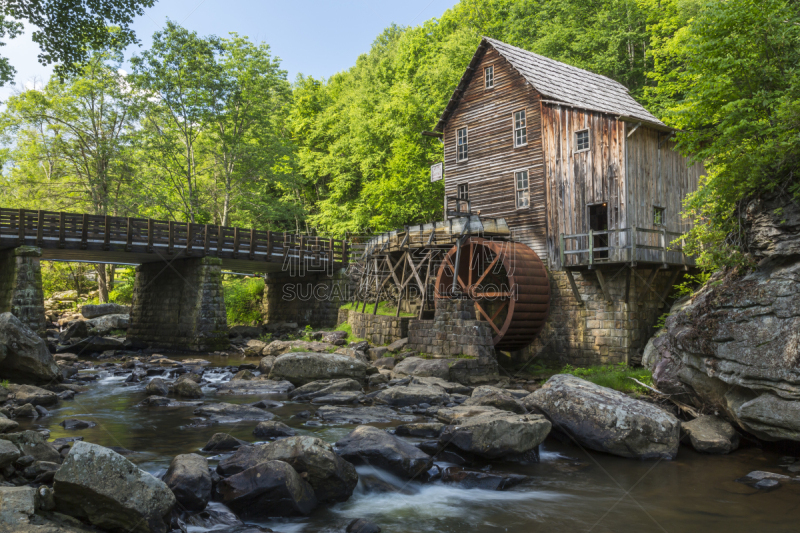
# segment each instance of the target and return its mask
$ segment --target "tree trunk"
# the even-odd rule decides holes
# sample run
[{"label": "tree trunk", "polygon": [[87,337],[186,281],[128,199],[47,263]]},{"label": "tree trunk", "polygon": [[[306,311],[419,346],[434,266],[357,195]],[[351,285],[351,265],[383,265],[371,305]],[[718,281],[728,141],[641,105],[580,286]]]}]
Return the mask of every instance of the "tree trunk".
[{"label": "tree trunk", "polygon": [[106,269],[105,271],[106,264],[95,264],[94,266],[97,278],[99,299],[100,303],[108,303],[109,299],[109,289],[107,280]]},{"label": "tree trunk", "polygon": [[116,265],[114,264],[110,264],[107,270],[107,283],[109,294],[114,290],[115,275]]}]

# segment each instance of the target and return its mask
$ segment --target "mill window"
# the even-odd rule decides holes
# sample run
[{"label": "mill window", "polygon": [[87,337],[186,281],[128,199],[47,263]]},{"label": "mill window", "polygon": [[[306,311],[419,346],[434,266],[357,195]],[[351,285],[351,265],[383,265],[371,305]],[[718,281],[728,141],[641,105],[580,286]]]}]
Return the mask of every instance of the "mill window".
[{"label": "mill window", "polygon": [[514,113],[514,146],[517,147],[527,144],[526,119],[525,109]]},{"label": "mill window", "polygon": [[457,130],[457,161],[466,161],[468,157],[468,150],[467,131],[466,127]]},{"label": "mill window", "polygon": [[516,205],[517,209],[521,209],[530,207],[529,188],[528,171],[515,172],[516,196]]},{"label": "mill window", "polygon": [[469,200],[469,197],[468,184],[461,184],[459,185],[458,186],[458,196],[459,200]]},{"label": "mill window", "polygon": [[589,129],[576,132],[575,147],[575,152],[580,152],[589,150],[590,146],[590,142]]},{"label": "mill window", "polygon": [[653,207],[653,224],[656,226],[665,226],[665,208],[659,207]]},{"label": "mill window", "polygon": [[485,78],[485,89],[489,89],[494,87],[494,77],[493,66],[489,66],[484,68]]}]

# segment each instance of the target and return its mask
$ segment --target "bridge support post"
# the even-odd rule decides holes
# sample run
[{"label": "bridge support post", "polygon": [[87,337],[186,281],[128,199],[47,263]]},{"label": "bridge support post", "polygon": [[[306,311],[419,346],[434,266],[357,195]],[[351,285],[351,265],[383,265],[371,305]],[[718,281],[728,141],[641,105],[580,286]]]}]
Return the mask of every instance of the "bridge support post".
[{"label": "bridge support post", "polygon": [[262,306],[265,324],[296,323],[300,326],[309,325],[316,328],[331,327],[337,326],[338,310],[347,295],[349,278],[343,271],[332,275],[317,273],[307,273],[301,276],[284,273],[267,274]]},{"label": "bridge support post", "polygon": [[135,282],[128,339],[139,344],[176,350],[209,351],[225,349],[229,346],[227,322],[221,275],[222,260],[214,257],[178,259],[168,262],[145,263],[136,268]]},{"label": "bridge support post", "polygon": [[15,248],[0,251],[0,313],[10,312],[34,331],[44,337],[46,326],[40,259],[42,252],[41,248],[30,246],[20,246]]}]

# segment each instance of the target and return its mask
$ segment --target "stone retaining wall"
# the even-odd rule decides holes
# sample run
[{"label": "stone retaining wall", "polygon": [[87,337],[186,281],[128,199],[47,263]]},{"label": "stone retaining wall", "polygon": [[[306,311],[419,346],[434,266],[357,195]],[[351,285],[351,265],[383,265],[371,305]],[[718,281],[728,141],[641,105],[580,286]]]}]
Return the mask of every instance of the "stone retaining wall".
[{"label": "stone retaining wall", "polygon": [[467,355],[482,358],[495,358],[491,330],[488,324],[476,320],[475,308],[473,300],[437,300],[434,320],[413,320],[410,324],[408,349],[435,356]]},{"label": "stone retaining wall", "polygon": [[21,246],[13,249],[0,251],[0,313],[10,312],[31,329],[41,335],[45,334],[46,321],[45,316],[40,259],[42,252],[41,248],[30,246]]},{"label": "stone retaining wall", "polygon": [[363,338],[376,345],[388,344],[409,336],[409,322],[413,319],[409,317],[398,317],[361,313],[353,310],[339,309],[337,325],[345,322],[350,323],[354,337]]}]

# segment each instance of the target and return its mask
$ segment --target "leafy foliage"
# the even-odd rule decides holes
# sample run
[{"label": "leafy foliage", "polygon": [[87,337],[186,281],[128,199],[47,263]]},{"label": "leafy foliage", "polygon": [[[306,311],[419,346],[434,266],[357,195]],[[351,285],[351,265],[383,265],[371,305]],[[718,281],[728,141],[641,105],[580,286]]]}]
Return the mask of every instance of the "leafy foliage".
[{"label": "leafy foliage", "polygon": [[254,277],[242,279],[237,276],[231,276],[227,279],[223,279],[223,286],[228,325],[251,325],[255,323],[260,323],[262,318],[261,305],[265,284],[263,278]]}]

